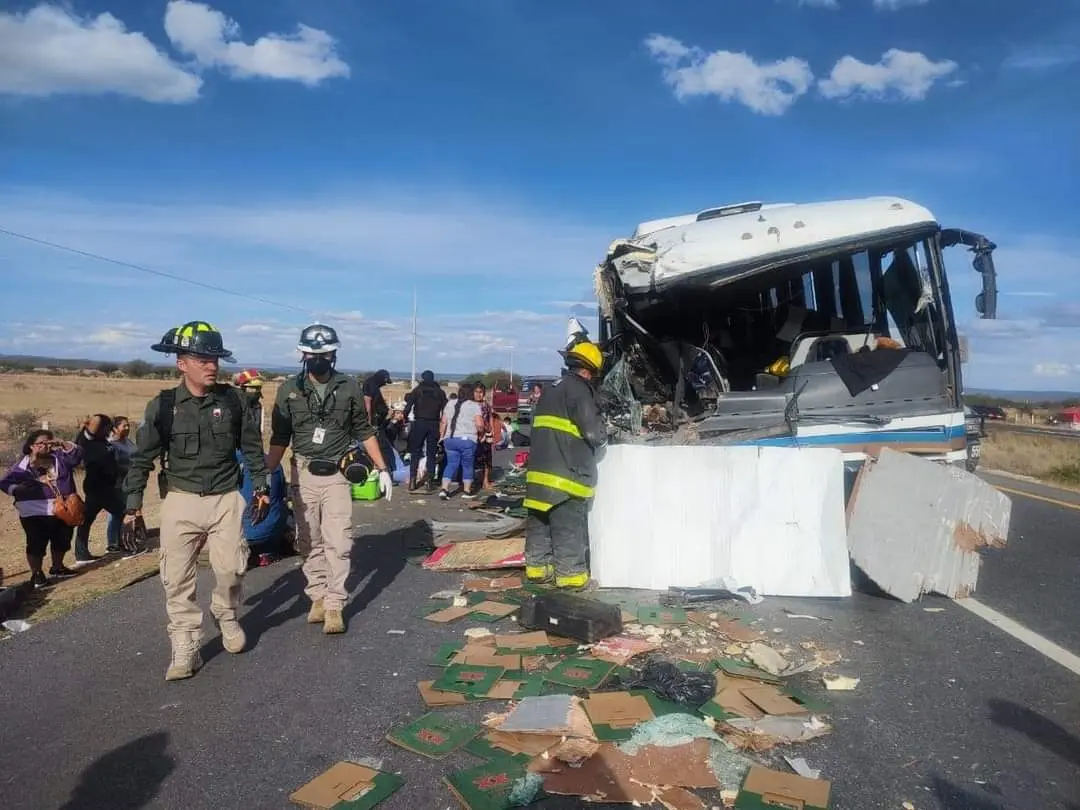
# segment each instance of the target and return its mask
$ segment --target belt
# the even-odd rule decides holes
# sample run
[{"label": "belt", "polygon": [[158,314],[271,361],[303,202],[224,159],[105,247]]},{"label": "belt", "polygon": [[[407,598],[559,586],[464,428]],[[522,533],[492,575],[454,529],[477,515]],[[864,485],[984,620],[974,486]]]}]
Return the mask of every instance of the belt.
[{"label": "belt", "polygon": [[315,458],[297,457],[298,461],[313,475],[323,477],[331,476],[339,472],[339,466],[337,462],[331,460]]}]

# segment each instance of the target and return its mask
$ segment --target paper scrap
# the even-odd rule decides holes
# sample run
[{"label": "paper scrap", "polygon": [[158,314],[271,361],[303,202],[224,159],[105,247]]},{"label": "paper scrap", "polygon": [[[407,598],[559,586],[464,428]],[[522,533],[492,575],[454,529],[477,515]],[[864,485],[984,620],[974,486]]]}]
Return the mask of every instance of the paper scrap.
[{"label": "paper scrap", "polygon": [[823,682],[827,689],[833,691],[853,691],[858,685],[861,679],[840,675],[826,674],[822,676]]},{"label": "paper scrap", "polygon": [[815,779],[819,779],[821,773],[820,769],[811,768],[805,758],[801,757],[792,757],[784,755],[784,758],[793,771],[804,778]]},{"label": "paper scrap", "polygon": [[756,643],[749,645],[748,656],[755,665],[772,675],[777,676],[784,672],[789,666],[788,662],[777,652],[772,648],[762,643]]}]

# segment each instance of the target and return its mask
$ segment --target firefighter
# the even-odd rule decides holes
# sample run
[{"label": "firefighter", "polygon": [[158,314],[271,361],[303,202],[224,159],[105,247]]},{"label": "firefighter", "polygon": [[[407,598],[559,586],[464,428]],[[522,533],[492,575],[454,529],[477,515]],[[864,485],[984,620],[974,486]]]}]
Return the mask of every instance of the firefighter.
[{"label": "firefighter", "polygon": [[530,583],[554,583],[558,588],[578,589],[587,585],[589,578],[588,564],[587,509],[596,481],[595,451],[607,442],[606,431],[598,411],[593,384],[600,374],[603,363],[602,352],[593,342],[578,341],[562,352],[567,371],[560,379],[544,387],[534,410],[525,504],[528,511],[526,534],[526,576]]},{"label": "firefighter", "polygon": [[164,679],[171,681],[191,678],[202,666],[200,648],[203,614],[196,601],[197,559],[205,537],[216,582],[211,601],[211,612],[220,625],[223,646],[230,654],[243,652],[247,638],[236,616],[241,602],[241,586],[248,562],[247,545],[240,532],[246,504],[238,489],[240,470],[236,451],[240,449],[255,484],[250,511],[253,524],[262,521],[270,505],[261,432],[250,414],[247,402],[231,387],[217,383],[220,360],[232,361],[232,353],[224,347],[220,332],[207,322],[193,321],[170,331],[151,350],[175,354],[181,381],[176,387],[164,389],[148,403],[124,486],[127,507],[121,531],[122,547],[133,548],[146,528],[141,513],[144,491],[156,459],[163,460],[159,483],[164,495],[160,517],[160,559],[172,656]]}]

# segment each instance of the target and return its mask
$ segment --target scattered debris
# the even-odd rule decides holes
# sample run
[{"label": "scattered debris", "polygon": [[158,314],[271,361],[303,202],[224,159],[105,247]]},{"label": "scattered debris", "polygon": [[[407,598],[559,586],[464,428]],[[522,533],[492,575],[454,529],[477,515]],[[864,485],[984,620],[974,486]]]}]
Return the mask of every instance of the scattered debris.
[{"label": "scattered debris", "polygon": [[403,636],[407,634],[405,630],[392,629],[386,631],[386,635],[399,635]]},{"label": "scattered debris", "polygon": [[945,609],[939,607],[931,608],[923,608],[924,612],[933,613],[940,613],[945,611]]},{"label": "scattered debris", "polygon": [[806,759],[802,757],[792,757],[784,755],[784,759],[794,772],[803,777],[809,779],[819,779],[821,771],[810,767]]},{"label": "scattered debris", "polygon": [[499,517],[492,520],[482,521],[464,521],[452,522],[427,519],[433,538],[434,544],[437,548],[456,543],[465,543],[486,540],[505,539],[520,536],[524,530],[525,520],[517,517]]},{"label": "scattered debris", "polygon": [[751,645],[748,651],[748,656],[754,664],[774,676],[780,675],[788,669],[790,665],[784,657],[767,645],[758,642]]},{"label": "scattered debris", "polygon": [[30,622],[22,619],[9,619],[2,622],[0,626],[12,633],[20,633],[31,629],[32,625]]},{"label": "scattered debris", "polygon": [[444,714],[432,712],[424,715],[408,725],[391,731],[386,737],[387,741],[412,752],[434,759],[441,759],[459,748],[477,736],[479,732],[478,728],[453,719]]},{"label": "scattered debris", "polygon": [[463,543],[455,543],[438,548],[423,563],[424,569],[440,571],[465,571],[524,567],[524,537],[511,539],[479,540]]},{"label": "scattered debris", "polygon": [[822,676],[822,680],[827,689],[831,691],[853,691],[858,685],[861,679],[840,675],[826,674]]}]

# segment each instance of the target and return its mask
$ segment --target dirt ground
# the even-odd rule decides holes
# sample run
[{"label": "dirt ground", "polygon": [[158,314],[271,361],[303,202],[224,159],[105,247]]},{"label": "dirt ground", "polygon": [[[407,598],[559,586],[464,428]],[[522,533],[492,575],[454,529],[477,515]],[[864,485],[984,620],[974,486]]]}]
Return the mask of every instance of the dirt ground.
[{"label": "dirt ground", "polygon": [[[141,420],[146,404],[161,389],[170,385],[169,381],[98,378],[38,374],[0,375],[0,457],[7,462],[16,454],[22,437],[12,436],[8,417],[21,411],[35,411],[38,420],[47,420],[51,427],[65,433],[72,433],[87,415],[97,413],[128,416],[136,424]],[[154,535],[149,553],[125,560],[110,559],[81,569],[78,577],[58,583],[42,594],[35,594],[20,615],[32,621],[41,621],[61,615],[89,601],[120,589],[134,582],[158,572],[156,531],[160,504],[152,477],[146,492],[144,509],[148,527]],[[17,585],[28,579],[24,535],[11,499],[0,494],[0,567],[5,585]],[[106,517],[103,513],[91,528],[90,539],[92,553],[103,554],[106,543]],[[408,389],[407,384],[384,387],[384,395],[389,403],[403,399]],[[277,390],[276,383],[267,383],[263,402],[272,402]],[[74,556],[69,552],[66,562],[71,566]]]}]

